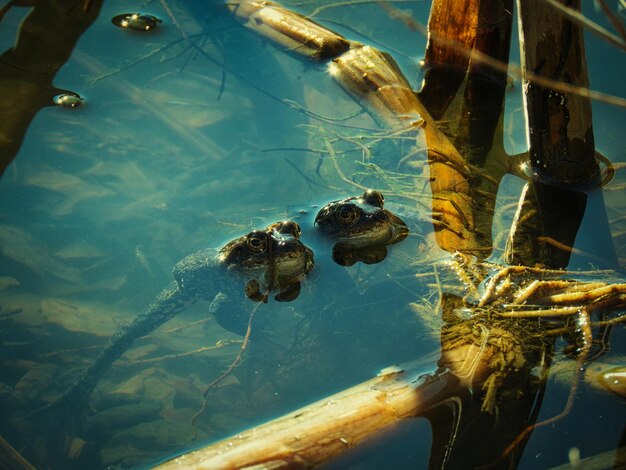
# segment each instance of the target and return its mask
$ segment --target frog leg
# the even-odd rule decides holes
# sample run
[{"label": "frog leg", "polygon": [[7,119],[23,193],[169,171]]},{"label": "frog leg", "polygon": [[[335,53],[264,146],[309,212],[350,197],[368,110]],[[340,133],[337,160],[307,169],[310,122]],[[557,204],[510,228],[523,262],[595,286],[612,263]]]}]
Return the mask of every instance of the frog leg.
[{"label": "frog leg", "polygon": [[262,289],[261,285],[257,279],[252,279],[246,283],[244,290],[246,297],[251,300],[255,302],[260,302],[267,303],[267,295]]},{"label": "frog leg", "polygon": [[288,285],[278,294],[274,297],[277,301],[286,302],[292,301],[296,299],[299,295],[301,290],[301,284],[298,280]]}]

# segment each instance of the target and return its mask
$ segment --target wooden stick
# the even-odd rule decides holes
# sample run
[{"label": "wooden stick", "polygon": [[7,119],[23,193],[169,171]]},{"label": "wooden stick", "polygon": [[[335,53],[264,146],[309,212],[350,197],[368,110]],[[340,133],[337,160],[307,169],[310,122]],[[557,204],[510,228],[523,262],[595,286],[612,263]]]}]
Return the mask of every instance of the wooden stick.
[{"label": "wooden stick", "polygon": [[15,450],[4,438],[0,436],[0,468],[8,470],[35,470],[35,467],[33,466],[22,457],[20,453]]},{"label": "wooden stick", "polygon": [[173,459],[154,468],[161,470],[261,468],[309,468],[324,462],[365,441],[404,418],[415,416],[450,394],[450,390],[455,388],[458,381],[449,371],[419,376],[414,371],[406,372],[394,367],[383,370],[377,377],[279,418],[221,441]]}]

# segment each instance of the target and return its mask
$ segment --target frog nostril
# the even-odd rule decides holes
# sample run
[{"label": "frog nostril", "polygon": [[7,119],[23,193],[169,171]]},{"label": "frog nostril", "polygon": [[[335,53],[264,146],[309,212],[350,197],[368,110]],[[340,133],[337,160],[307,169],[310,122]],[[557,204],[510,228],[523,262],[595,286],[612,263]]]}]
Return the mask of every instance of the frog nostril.
[{"label": "frog nostril", "polygon": [[369,189],[364,192],[362,197],[363,201],[368,204],[382,209],[384,205],[384,197],[382,193],[376,190]]}]

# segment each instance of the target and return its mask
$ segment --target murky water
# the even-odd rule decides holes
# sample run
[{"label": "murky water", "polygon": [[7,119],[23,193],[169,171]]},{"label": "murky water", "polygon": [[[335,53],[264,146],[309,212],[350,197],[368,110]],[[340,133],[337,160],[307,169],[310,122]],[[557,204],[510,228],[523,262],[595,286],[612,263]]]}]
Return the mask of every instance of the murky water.
[{"label": "murky water", "polygon": [[[143,468],[178,453],[228,436],[367,379],[389,365],[418,360],[425,373],[435,370],[440,349],[437,286],[431,276],[433,264],[450,256],[434,244],[425,151],[411,139],[393,136],[330,79],[323,67],[281,51],[233,20],[220,2],[150,2],[129,6],[128,2],[106,1],[56,74],[41,73],[35,87],[49,86],[48,95],[31,94],[22,80],[3,82],[3,100],[7,89],[30,104],[0,108],[11,122],[23,122],[24,137],[0,180],[0,404],[3,416],[0,434],[38,468]],[[172,279],[171,268],[188,254],[207,247],[219,247],[231,239],[286,217],[296,219],[303,228],[302,240],[315,251],[316,264],[294,302],[260,304],[254,320],[252,340],[238,369],[207,394],[207,411],[192,425],[207,385],[227,368],[238,352],[243,337],[216,324],[205,301],[197,303],[134,345],[102,378],[76,423],[63,430],[34,425],[29,413],[47,403],[73,383],[78,373],[92,362],[111,334],[138,314]],[[343,267],[333,263],[330,244],[312,229],[314,214],[326,202],[362,193],[365,186],[383,191],[387,206],[405,220],[412,235],[390,249],[384,262]],[[583,459],[624,446],[624,401],[582,382],[572,411],[562,420],[534,431],[520,460],[520,468],[547,468],[569,462],[577,451]],[[376,5],[359,3],[319,9],[316,19],[350,38],[371,44],[392,54],[413,86],[419,88],[418,60],[425,49],[425,38],[399,25]],[[602,190],[618,261],[626,260],[624,177],[621,173],[624,109],[595,103],[593,113],[596,148],[617,167],[616,177]],[[404,424],[378,441],[343,458],[336,468],[425,468],[432,440],[427,420],[422,419]],[[625,66],[619,52],[590,35],[587,46],[592,87],[618,96]],[[559,340],[537,422],[559,414],[567,401],[574,361],[561,353],[567,342]],[[500,261],[523,181],[508,174],[500,184],[493,228],[495,263]],[[520,85],[506,97],[505,149],[511,155],[526,151]],[[11,49],[22,20],[34,9],[11,5],[0,24],[0,51]],[[117,28],[110,19],[133,10],[149,13],[164,21],[146,33]],[[624,366],[624,326],[616,325],[611,334],[610,350],[599,361]],[[85,103],[73,108],[53,106],[51,98],[62,91],[78,93]],[[429,1],[403,4],[418,21],[427,22]],[[589,214],[578,240],[586,248],[594,244],[594,220]],[[19,50],[22,68],[37,67],[37,56],[25,42]],[[306,14],[324,4],[296,4]],[[250,313],[257,304],[242,299],[242,309]],[[574,257],[572,263],[589,270],[589,262]]]}]

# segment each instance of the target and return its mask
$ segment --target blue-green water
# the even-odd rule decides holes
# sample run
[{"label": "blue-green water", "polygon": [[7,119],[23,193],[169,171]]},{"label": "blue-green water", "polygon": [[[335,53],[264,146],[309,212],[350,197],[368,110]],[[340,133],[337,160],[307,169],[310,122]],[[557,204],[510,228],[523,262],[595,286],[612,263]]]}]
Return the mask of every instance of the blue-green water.
[{"label": "blue-green water", "polygon": [[[233,20],[220,2],[150,2],[129,7],[128,2],[109,1],[53,79],[54,86],[80,94],[87,101],[80,108],[43,107],[32,120],[17,154],[0,180],[0,400],[4,417],[0,434],[39,468],[142,468],[167,457],[228,436],[370,378],[388,365],[418,360],[426,373],[435,369],[440,347],[435,309],[439,294],[432,278],[414,277],[449,256],[433,242],[425,151],[392,137],[327,75],[324,67],[283,52]],[[194,305],[148,337],[142,338],[103,376],[80,428],[68,430],[58,462],[48,452],[59,433],[32,428],[26,415],[65,389],[118,327],[133,319],[172,278],[171,267],[188,254],[206,247],[218,247],[230,239],[283,218],[296,218],[303,228],[303,241],[316,252],[316,265],[295,302],[262,304],[254,320],[255,335],[242,364],[208,395],[208,410],[193,427],[190,418],[200,409],[204,387],[225,370],[237,354],[239,342],[207,351],[202,349],[242,337],[221,328],[207,312],[207,303]],[[412,236],[391,248],[383,263],[343,268],[332,262],[329,247],[311,227],[316,209],[328,201],[362,193],[362,186],[383,190],[388,206],[407,220]],[[547,468],[568,462],[568,451],[576,447],[584,458],[624,446],[624,401],[582,383],[573,411],[557,423],[534,431],[520,462],[520,468]],[[392,54],[413,86],[419,88],[418,60],[424,52],[426,38],[401,26],[376,5],[359,3],[323,9],[316,19],[354,40],[371,44]],[[408,423],[336,464],[336,468],[424,468],[428,463],[432,433],[426,419]],[[591,35],[587,45],[591,87],[619,96],[625,72],[620,53]],[[594,103],[595,147],[617,166],[625,158],[622,135],[625,110]],[[626,260],[624,177],[620,172],[603,190],[618,260]],[[499,261],[523,181],[508,175],[499,187],[493,261]],[[520,85],[506,97],[505,148],[512,155],[526,150]],[[164,19],[158,29],[144,34],[117,29],[109,19],[131,10],[145,11]],[[548,384],[538,421],[557,415],[564,407],[570,383],[553,375]],[[0,24],[2,53],[12,46],[20,23],[31,9],[13,6]],[[600,360],[623,365],[624,326],[612,331],[610,353]],[[431,4],[417,1],[398,5],[425,24]],[[318,3],[295,5],[304,14],[314,10]],[[399,165],[398,152],[414,156]],[[555,362],[573,362],[557,352]],[[606,23],[595,11],[588,12],[596,20]]]}]

